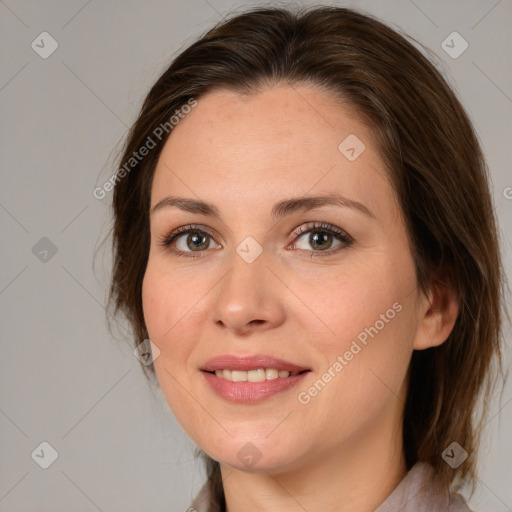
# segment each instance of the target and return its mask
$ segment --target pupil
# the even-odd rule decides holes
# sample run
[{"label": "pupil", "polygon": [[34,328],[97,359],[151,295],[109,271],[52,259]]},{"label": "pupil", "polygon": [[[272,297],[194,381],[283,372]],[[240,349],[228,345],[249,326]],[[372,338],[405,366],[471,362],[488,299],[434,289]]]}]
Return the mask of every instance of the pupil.
[{"label": "pupil", "polygon": [[206,236],[196,233],[194,234],[190,234],[187,239],[187,244],[189,248],[193,250],[200,249],[205,249],[208,247],[209,243],[207,242],[207,238]]},{"label": "pupil", "polygon": [[[319,232],[315,233],[310,234],[310,243],[313,242],[318,248],[323,249],[329,248],[331,240],[332,235],[325,233],[321,234]],[[324,246],[321,246],[323,242]],[[324,243],[329,242],[326,244]]]}]

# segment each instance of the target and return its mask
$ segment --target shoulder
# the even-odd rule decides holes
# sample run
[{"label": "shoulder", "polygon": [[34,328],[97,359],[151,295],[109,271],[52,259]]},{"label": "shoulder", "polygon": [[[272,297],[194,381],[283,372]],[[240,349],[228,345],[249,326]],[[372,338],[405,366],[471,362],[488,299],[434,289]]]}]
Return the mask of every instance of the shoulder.
[{"label": "shoulder", "polygon": [[435,487],[432,482],[433,476],[433,468],[426,463],[418,462],[412,467],[404,478],[382,504],[377,508],[375,512],[393,512],[397,510],[404,512],[472,512],[464,501],[461,496],[455,493],[451,494],[448,489],[440,489]]}]

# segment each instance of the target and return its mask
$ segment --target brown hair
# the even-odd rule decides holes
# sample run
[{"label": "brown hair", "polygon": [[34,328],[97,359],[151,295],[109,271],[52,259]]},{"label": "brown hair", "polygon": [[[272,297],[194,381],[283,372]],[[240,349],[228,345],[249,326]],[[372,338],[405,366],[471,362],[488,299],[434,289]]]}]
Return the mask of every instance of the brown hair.
[{"label": "brown hair", "polygon": [[[127,138],[120,164],[124,165],[160,124],[164,123],[186,102],[221,87],[246,95],[280,82],[291,84],[304,83],[322,87],[354,108],[371,126],[404,215],[419,285],[424,292],[442,279],[456,290],[461,310],[448,340],[438,347],[412,353],[410,380],[404,415],[404,449],[408,467],[421,460],[434,467],[438,485],[475,483],[476,454],[488,401],[483,399],[481,415],[473,417],[480,393],[489,398],[501,368],[500,348],[503,295],[505,284],[493,207],[488,186],[487,169],[477,136],[463,107],[434,65],[402,35],[371,16],[348,8],[323,7],[294,11],[278,8],[259,8],[223,21],[178,55],[152,87]],[[150,245],[149,213],[151,185],[156,164],[167,137],[162,137],[155,147],[116,182],[113,197],[113,271],[109,299],[114,315],[121,311],[130,322],[136,345],[148,337],[143,315],[141,291]],[[219,464],[199,450],[205,461],[215,510],[226,510]],[[455,471],[440,456],[454,440],[469,453],[469,458]],[[154,368],[142,366],[144,370],[154,377]],[[493,355],[498,364],[493,368]]]}]

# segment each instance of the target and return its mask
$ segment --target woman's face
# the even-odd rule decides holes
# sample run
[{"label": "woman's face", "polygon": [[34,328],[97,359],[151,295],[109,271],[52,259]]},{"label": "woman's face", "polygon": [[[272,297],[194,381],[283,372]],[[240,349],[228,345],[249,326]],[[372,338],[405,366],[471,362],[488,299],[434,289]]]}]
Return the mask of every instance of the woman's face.
[{"label": "woman's face", "polygon": [[[396,438],[406,389],[406,373],[419,328],[419,295],[412,258],[401,213],[370,132],[349,107],[341,107],[330,95],[310,87],[281,85],[247,97],[223,90],[207,93],[173,131],[158,160],[151,195],[151,229],[151,246],[143,286],[143,310],[150,339],[161,351],[154,364],[161,389],[176,418],[195,443],[219,462],[242,469],[273,470],[298,467],[337,449],[346,454],[365,443],[368,449],[378,449],[383,437]],[[209,360],[219,355],[274,357],[307,370],[296,377],[275,376],[275,362],[253,362],[249,368],[266,367],[270,371],[231,374],[231,378],[266,379],[262,382],[234,382],[204,371]],[[168,247],[161,244],[176,229],[185,227],[196,231],[180,232]],[[319,196],[339,197],[301,204],[304,199]],[[227,370],[240,369],[235,362],[218,363]],[[195,202],[205,202],[218,212],[216,216]],[[188,199],[180,202],[161,201],[170,197]]]}]

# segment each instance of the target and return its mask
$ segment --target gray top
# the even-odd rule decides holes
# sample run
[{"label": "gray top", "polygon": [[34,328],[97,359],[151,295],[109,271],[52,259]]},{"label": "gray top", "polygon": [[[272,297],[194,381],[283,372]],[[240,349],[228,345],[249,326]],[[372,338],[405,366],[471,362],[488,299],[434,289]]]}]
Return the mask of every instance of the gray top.
[{"label": "gray top", "polygon": [[[455,493],[450,495],[449,490],[437,492],[428,486],[432,473],[432,467],[425,463],[418,462],[411,469],[390,495],[386,499],[374,512],[471,512],[461,496]],[[209,490],[206,482],[192,502],[187,512],[209,512]]]}]

